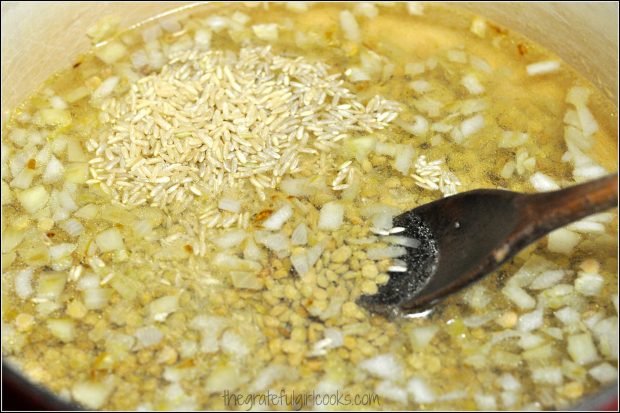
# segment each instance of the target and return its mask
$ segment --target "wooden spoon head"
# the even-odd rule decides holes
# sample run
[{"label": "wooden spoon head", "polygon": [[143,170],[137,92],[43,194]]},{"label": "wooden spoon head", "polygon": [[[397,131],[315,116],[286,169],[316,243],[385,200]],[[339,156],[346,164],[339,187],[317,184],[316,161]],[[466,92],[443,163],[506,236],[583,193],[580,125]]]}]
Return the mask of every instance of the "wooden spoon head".
[{"label": "wooden spoon head", "polygon": [[497,190],[476,190],[441,199],[421,206],[394,218],[394,225],[406,228],[405,236],[419,238],[421,233],[426,235],[418,249],[407,248],[407,272],[390,274],[390,281],[381,287],[376,295],[360,297],[359,303],[374,312],[386,315],[406,314],[426,309],[440,299],[465,287],[499,266],[517,252],[506,241],[519,223],[520,212],[518,200],[522,195],[513,192]]}]

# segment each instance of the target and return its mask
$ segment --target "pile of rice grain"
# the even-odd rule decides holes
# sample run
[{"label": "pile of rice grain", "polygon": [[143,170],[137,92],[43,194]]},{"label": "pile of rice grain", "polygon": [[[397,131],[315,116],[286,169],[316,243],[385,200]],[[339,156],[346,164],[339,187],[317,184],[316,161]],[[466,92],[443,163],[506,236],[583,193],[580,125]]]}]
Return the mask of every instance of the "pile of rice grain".
[{"label": "pile of rice grain", "polygon": [[301,156],[310,156],[329,151],[352,132],[369,132],[384,128],[398,116],[399,105],[375,95],[365,106],[344,86],[340,74],[330,74],[329,66],[300,57],[290,58],[272,53],[270,47],[241,49],[238,55],[230,51],[185,51],[173,57],[159,72],[143,77],[122,97],[103,99],[101,119],[106,126],[98,141],[90,140],[86,147],[96,155],[91,161],[91,184],[99,184],[118,201],[133,206],[148,204],[165,208],[172,203],[188,205],[194,198],[206,195],[214,197],[225,188],[242,188],[246,183],[264,200],[264,188],[275,188],[282,176],[297,173]]}]

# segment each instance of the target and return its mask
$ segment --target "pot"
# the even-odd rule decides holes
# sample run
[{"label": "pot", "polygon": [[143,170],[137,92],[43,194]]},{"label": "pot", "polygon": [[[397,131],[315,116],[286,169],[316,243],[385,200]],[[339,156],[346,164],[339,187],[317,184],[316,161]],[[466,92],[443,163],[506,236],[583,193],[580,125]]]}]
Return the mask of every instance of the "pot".
[{"label": "pot", "polygon": [[[1,10],[2,32],[2,94],[1,105],[3,122],[11,108],[18,104],[53,73],[68,66],[79,53],[87,49],[90,44],[84,32],[103,16],[114,15],[120,18],[121,27],[127,27],[174,9],[195,7],[195,2],[133,2],[129,3],[105,2],[2,2]],[[557,54],[615,102],[618,98],[618,5],[610,2],[544,3],[517,2],[505,3],[460,3],[452,5],[478,14],[526,36]],[[78,408],[28,381],[17,370],[3,362],[3,409],[40,409],[69,410]],[[617,383],[575,406],[575,410],[617,410]]]}]

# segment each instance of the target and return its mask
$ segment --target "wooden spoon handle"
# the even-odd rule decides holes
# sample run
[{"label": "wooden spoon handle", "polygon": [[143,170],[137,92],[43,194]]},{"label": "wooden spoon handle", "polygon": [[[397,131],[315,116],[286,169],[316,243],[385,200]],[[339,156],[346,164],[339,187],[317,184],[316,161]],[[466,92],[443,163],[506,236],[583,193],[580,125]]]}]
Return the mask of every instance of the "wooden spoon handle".
[{"label": "wooden spoon handle", "polygon": [[523,218],[533,230],[531,236],[538,238],[555,229],[595,213],[618,206],[618,174],[616,173],[579,185],[556,191],[526,195],[520,201],[523,214]]}]

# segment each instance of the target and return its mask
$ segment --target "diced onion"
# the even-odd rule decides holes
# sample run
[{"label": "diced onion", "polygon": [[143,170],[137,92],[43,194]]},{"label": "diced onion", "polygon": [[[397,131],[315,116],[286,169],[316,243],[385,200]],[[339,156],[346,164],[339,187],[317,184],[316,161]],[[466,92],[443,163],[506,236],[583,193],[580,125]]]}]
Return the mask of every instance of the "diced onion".
[{"label": "diced onion", "polygon": [[414,377],[407,382],[407,390],[408,392],[416,403],[423,404],[433,403],[435,401],[436,397],[432,390],[423,379]]},{"label": "diced onion", "polygon": [[242,337],[238,334],[232,331],[226,330],[222,336],[220,342],[221,347],[224,352],[237,357],[243,357],[249,355],[250,350]]},{"label": "diced onion", "polygon": [[432,90],[432,86],[428,81],[422,80],[416,80],[409,83],[409,87],[413,90],[418,93],[424,93],[429,91]]},{"label": "diced onion", "polygon": [[609,383],[617,379],[618,375],[618,371],[617,368],[608,363],[605,362],[594,367],[588,370],[588,374],[592,377],[599,382],[604,384]]},{"label": "diced onion", "polygon": [[563,270],[549,270],[544,272],[534,279],[534,280],[529,286],[530,289],[539,290],[546,289],[553,286],[559,282],[567,273]]},{"label": "diced onion", "polygon": [[257,242],[264,245],[269,249],[276,252],[290,249],[289,248],[289,238],[285,234],[281,233],[270,233],[259,231],[255,232],[255,238]]},{"label": "diced onion", "polygon": [[526,66],[526,71],[529,76],[536,76],[550,73],[558,71],[560,67],[560,61],[553,61],[543,61],[535,63],[530,64]]},{"label": "diced onion", "polygon": [[93,92],[93,97],[96,99],[100,99],[106,97],[112,93],[118,84],[120,79],[116,76],[111,76],[103,81],[99,87]]},{"label": "diced onion", "polygon": [[552,252],[568,255],[572,252],[575,247],[581,240],[581,236],[574,232],[564,228],[560,228],[553,231],[548,235],[548,249]]},{"label": "diced onion", "polygon": [[31,296],[33,292],[32,282],[33,270],[32,268],[28,268],[23,270],[19,271],[15,277],[15,292],[20,299],[25,299]]},{"label": "diced onion", "polygon": [[249,272],[235,271],[231,271],[230,274],[232,283],[235,288],[257,290],[263,289],[263,284],[259,278],[254,274]]},{"label": "diced onion", "polygon": [[591,336],[588,332],[582,334],[572,335],[567,338],[567,350],[572,359],[577,363],[581,365],[586,365],[598,360],[599,356]]},{"label": "diced onion", "polygon": [[215,32],[218,32],[228,27],[229,26],[229,22],[228,18],[220,16],[214,15],[208,17],[204,20],[204,24],[208,27]]},{"label": "diced onion", "polygon": [[76,334],[73,320],[67,319],[47,319],[47,326],[50,331],[52,335],[64,342],[69,342],[74,340]]},{"label": "diced onion", "polygon": [[305,224],[301,223],[296,227],[291,236],[291,241],[292,245],[303,245],[307,244],[308,230]]},{"label": "diced onion", "polygon": [[420,16],[424,14],[424,6],[421,2],[413,1],[407,1],[406,4],[407,10],[410,15],[413,15]]},{"label": "diced onion", "polygon": [[481,17],[477,17],[476,15],[472,21],[470,28],[470,31],[475,34],[479,37],[483,38],[484,37],[486,33],[487,25],[486,20]]},{"label": "diced onion", "polygon": [[105,45],[96,49],[95,54],[100,60],[109,65],[112,64],[122,58],[127,52],[127,48],[123,44],[119,42],[114,41],[108,43]]},{"label": "diced onion", "polygon": [[474,399],[479,410],[496,410],[497,406],[495,396],[481,393],[477,393],[474,395]]},{"label": "diced onion", "polygon": [[577,221],[567,226],[566,228],[576,232],[583,233],[605,233],[605,226],[601,223],[591,221],[587,219],[582,219],[584,220]]},{"label": "diced onion", "polygon": [[391,381],[386,380],[379,382],[374,389],[374,393],[385,399],[393,401],[398,403],[405,404],[407,403],[407,391],[397,385]]},{"label": "diced onion", "polygon": [[583,295],[590,296],[595,296],[599,295],[604,285],[604,279],[601,275],[594,273],[580,272],[577,278],[574,283],[576,291]]},{"label": "diced onion", "polygon": [[526,133],[511,131],[504,131],[501,138],[499,144],[498,142],[498,147],[503,148],[511,148],[520,146],[526,143],[529,139],[529,135]]},{"label": "diced onion", "polygon": [[396,156],[394,163],[394,168],[398,171],[402,173],[403,175],[407,175],[412,164],[415,153],[414,148],[410,145],[402,145],[399,150]]},{"label": "diced onion", "polygon": [[470,94],[475,94],[475,95],[484,93],[485,89],[476,76],[472,74],[468,74],[461,79],[461,83]]},{"label": "diced onion", "polygon": [[580,320],[580,316],[579,312],[574,309],[570,307],[564,307],[553,314],[564,324],[568,326],[573,326],[577,324]]},{"label": "diced onion", "polygon": [[92,382],[77,382],[72,388],[71,393],[74,399],[81,404],[90,408],[97,409],[103,406],[106,402],[112,390],[112,387],[104,383]]},{"label": "diced onion", "polygon": [[229,198],[221,198],[218,204],[218,208],[222,210],[231,212],[236,213],[240,212],[241,208],[241,203],[237,200]]},{"label": "diced onion", "polygon": [[519,331],[526,332],[534,330],[540,328],[543,324],[543,312],[542,307],[532,312],[524,314],[519,317],[518,325],[517,327]]},{"label": "diced onion", "polygon": [[179,297],[175,295],[171,295],[169,296],[164,296],[154,300],[149,304],[149,308],[151,316],[153,320],[161,322],[165,321],[169,314],[176,312],[179,306]]},{"label": "diced onion", "polygon": [[100,310],[105,308],[108,303],[111,294],[111,290],[108,288],[100,288],[91,288],[84,290],[83,294],[84,296],[84,304],[87,309],[94,310]]},{"label": "diced onion", "polygon": [[59,224],[60,228],[64,230],[68,234],[73,237],[77,237],[84,231],[84,227],[78,220],[74,219],[69,219],[64,221]]},{"label": "diced onion", "polygon": [[424,73],[425,69],[425,65],[422,63],[407,63],[404,68],[404,72],[408,75],[413,76]]},{"label": "diced onion", "polygon": [[498,382],[502,388],[503,389],[509,391],[516,391],[520,390],[521,386],[521,384],[512,374],[508,373],[504,373],[498,380]]},{"label": "diced onion", "polygon": [[286,204],[273,213],[263,222],[262,226],[267,229],[272,230],[277,230],[281,229],[285,222],[289,220],[292,216],[293,212],[292,208],[290,204]]},{"label": "diced onion", "polygon": [[530,176],[530,182],[534,188],[539,192],[553,191],[561,188],[551,177],[540,172],[536,172]]},{"label": "diced onion", "polygon": [[369,359],[364,360],[359,363],[359,367],[374,376],[384,379],[398,380],[402,378],[404,374],[403,367],[393,354],[382,354]]},{"label": "diced onion", "polygon": [[287,194],[293,196],[299,197],[306,196],[310,196],[316,192],[316,188],[312,187],[309,180],[304,178],[284,178],[280,183],[280,189]]},{"label": "diced onion", "polygon": [[318,228],[322,230],[337,230],[342,225],[344,216],[344,206],[336,201],[327,203],[321,208],[318,225]]},{"label": "diced onion", "polygon": [[39,185],[28,189],[27,189],[18,194],[17,197],[20,202],[22,206],[28,213],[33,214],[38,211],[46,205],[49,199],[49,194],[43,186]]},{"label": "diced onion", "polygon": [[253,25],[252,29],[255,35],[261,40],[270,42],[274,42],[278,40],[278,26],[274,22],[270,24],[261,24]]},{"label": "diced onion", "polygon": [[217,237],[213,238],[213,242],[221,249],[229,249],[234,247],[238,245],[247,237],[247,233],[243,230],[239,229],[240,230],[232,230],[219,234]]},{"label": "diced onion", "polygon": [[433,338],[439,330],[439,327],[430,325],[430,326],[413,327],[410,332],[409,335],[412,346],[415,350],[419,350],[427,346],[431,342]]},{"label": "diced onion", "polygon": [[62,178],[65,169],[63,165],[56,157],[52,155],[43,173],[42,179],[44,183],[53,183],[57,181]]},{"label": "diced onion", "polygon": [[532,369],[532,380],[536,383],[542,384],[559,385],[563,383],[563,378],[562,369],[559,367],[539,367]]},{"label": "diced onion", "polygon": [[26,167],[21,170],[10,183],[11,188],[26,189],[30,187],[35,174],[34,170]]},{"label": "diced onion", "polygon": [[502,293],[511,301],[521,309],[533,309],[536,305],[536,300],[532,297],[523,289],[515,285],[509,284],[502,289]]},{"label": "diced onion", "polygon": [[311,3],[299,1],[291,1],[285,3],[286,9],[297,13],[303,13],[308,11]]},{"label": "diced onion", "polygon": [[96,236],[95,240],[98,246],[102,252],[108,252],[116,250],[124,249],[124,245],[123,238],[119,230],[115,228],[111,228],[101,232]]},{"label": "diced onion", "polygon": [[151,326],[146,326],[136,330],[135,335],[138,340],[143,347],[147,347],[159,343],[163,339],[164,335],[157,327]]},{"label": "diced onion", "polygon": [[348,40],[356,43],[360,43],[362,38],[360,28],[354,16],[349,10],[344,10],[340,12],[339,18],[340,20],[340,25],[344,33],[344,37]]}]

